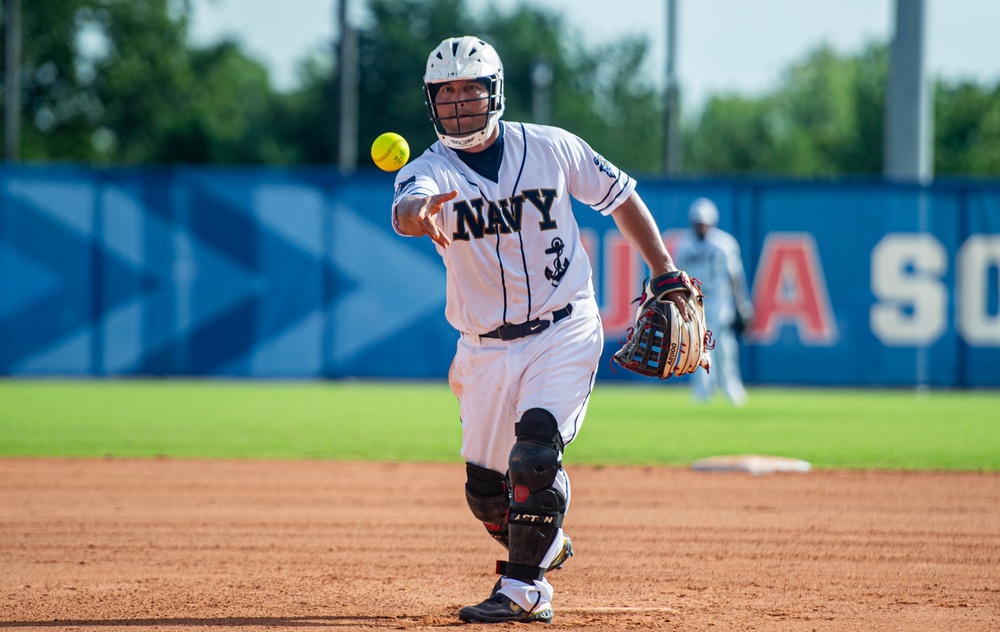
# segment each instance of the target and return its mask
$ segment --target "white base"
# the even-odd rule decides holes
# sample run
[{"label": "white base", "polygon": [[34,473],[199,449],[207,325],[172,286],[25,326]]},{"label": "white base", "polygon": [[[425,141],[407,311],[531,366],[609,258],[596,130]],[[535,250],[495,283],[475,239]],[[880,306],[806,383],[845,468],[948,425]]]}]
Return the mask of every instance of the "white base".
[{"label": "white base", "polygon": [[811,471],[811,464],[802,460],[783,457],[755,455],[734,455],[730,456],[717,456],[698,460],[691,466],[694,471],[739,471],[754,474],[766,474],[782,472],[805,473]]}]

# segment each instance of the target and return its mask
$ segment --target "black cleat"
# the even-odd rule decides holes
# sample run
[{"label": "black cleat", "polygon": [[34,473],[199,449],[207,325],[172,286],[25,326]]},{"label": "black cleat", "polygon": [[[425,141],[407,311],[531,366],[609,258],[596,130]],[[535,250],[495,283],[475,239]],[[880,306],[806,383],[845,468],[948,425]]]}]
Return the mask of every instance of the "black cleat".
[{"label": "black cleat", "polygon": [[465,622],[494,623],[519,622],[534,622],[551,623],[553,618],[553,608],[549,606],[530,612],[523,609],[505,595],[498,593],[493,595],[478,605],[463,607],[459,612],[459,619]]}]

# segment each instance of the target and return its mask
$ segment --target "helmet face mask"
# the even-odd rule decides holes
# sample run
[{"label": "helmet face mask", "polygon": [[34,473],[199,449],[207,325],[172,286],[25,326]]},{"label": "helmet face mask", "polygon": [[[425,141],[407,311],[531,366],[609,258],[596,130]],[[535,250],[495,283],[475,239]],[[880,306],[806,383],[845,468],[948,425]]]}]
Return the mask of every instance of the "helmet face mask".
[{"label": "helmet face mask", "polygon": [[[425,102],[439,140],[451,149],[467,149],[483,143],[492,135],[504,111],[503,78],[503,68],[499,57],[493,47],[476,37],[465,36],[445,40],[429,55],[424,79]],[[472,99],[438,101],[438,94],[444,85],[456,81],[474,81],[484,88],[483,96]],[[475,101],[485,101],[485,107],[475,107]]]},{"label": "helmet face mask", "polygon": [[497,99],[494,95],[496,90],[495,84],[497,79],[493,77],[475,79],[483,89],[482,96],[471,98],[461,98],[457,100],[443,100],[438,98],[440,91],[448,83],[425,84],[425,96],[429,111],[429,115],[439,136],[445,135],[450,142],[447,144],[454,147],[453,143],[465,146],[472,135],[485,131],[490,124],[490,114],[498,111]]}]

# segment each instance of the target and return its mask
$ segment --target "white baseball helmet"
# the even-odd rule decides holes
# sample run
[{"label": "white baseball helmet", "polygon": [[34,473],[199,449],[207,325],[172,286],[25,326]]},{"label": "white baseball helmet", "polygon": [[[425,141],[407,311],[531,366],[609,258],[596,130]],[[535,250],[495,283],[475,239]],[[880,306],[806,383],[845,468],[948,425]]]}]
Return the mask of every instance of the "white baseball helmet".
[{"label": "white baseball helmet", "polygon": [[717,225],[719,214],[716,205],[709,199],[703,197],[695,200],[691,205],[689,211],[689,221],[693,224],[705,224],[713,227]]},{"label": "white baseball helmet", "polygon": [[[465,149],[482,143],[493,133],[504,111],[505,103],[503,91],[504,76],[502,63],[495,49],[483,40],[472,36],[445,39],[429,56],[423,79],[426,105],[437,135],[441,142],[452,149]],[[475,80],[484,86],[488,92],[488,108],[485,123],[475,129],[462,129],[457,133],[449,133],[442,123],[443,120],[458,119],[456,108],[439,113],[434,101],[441,84],[457,80]]]}]

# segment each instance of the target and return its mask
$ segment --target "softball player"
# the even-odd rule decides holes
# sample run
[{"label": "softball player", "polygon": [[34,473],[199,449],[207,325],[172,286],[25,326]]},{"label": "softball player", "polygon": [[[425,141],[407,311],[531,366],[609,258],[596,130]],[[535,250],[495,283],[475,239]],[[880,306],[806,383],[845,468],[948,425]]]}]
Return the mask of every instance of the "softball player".
[{"label": "softball player", "polygon": [[739,365],[739,348],[734,325],[739,322],[748,325],[753,316],[753,306],[750,298],[738,243],[732,235],[718,228],[718,209],[712,201],[706,198],[697,198],[689,208],[690,230],[685,232],[674,246],[677,261],[690,275],[699,279],[705,294],[704,304],[707,327],[712,330],[715,342],[711,372],[696,372],[692,377],[692,392],[695,400],[703,402],[710,398],[717,384],[732,403],[740,407],[747,402],[747,394],[742,381]]},{"label": "softball player", "polygon": [[504,108],[504,76],[501,60],[493,47],[475,36],[446,39],[429,55],[423,80],[427,108],[439,140],[397,174],[392,212],[393,227],[400,235],[431,237],[447,268],[446,318],[460,334],[448,381],[458,401],[463,433],[461,453],[467,464],[466,500],[472,513],[507,550],[507,559],[496,563],[500,578],[485,602],[459,610],[461,620],[478,622],[551,621],[553,589],[545,574],[572,556],[572,544],[561,528],[571,500],[570,480],[562,466],[563,449],[575,439],[583,423],[603,345],[603,333],[591,278],[592,272],[572,210],[571,197],[612,218],[655,275],[676,269],[633,179],[600,156],[581,139],[559,128],[500,121]]}]

